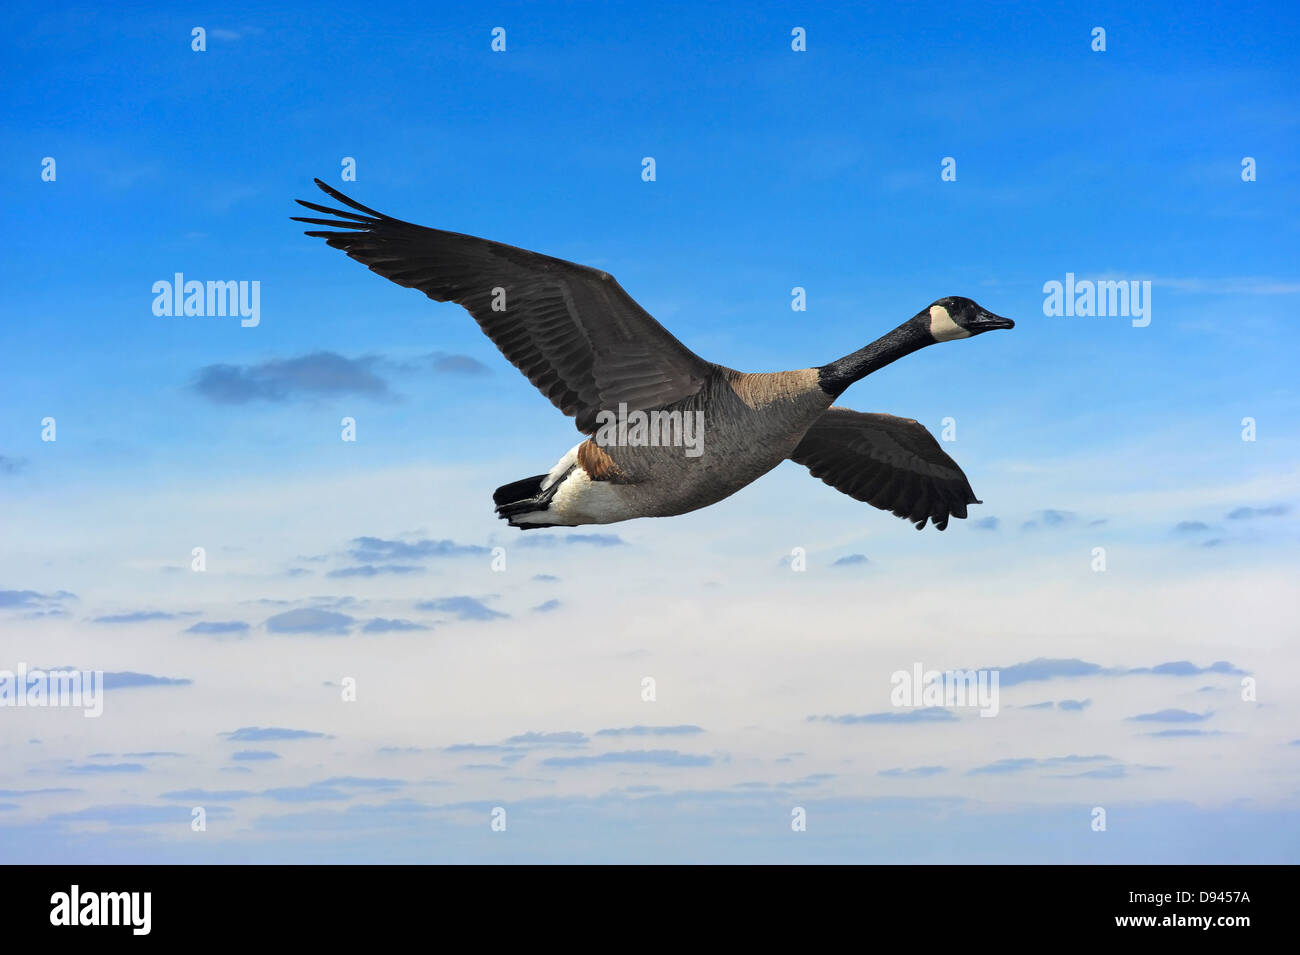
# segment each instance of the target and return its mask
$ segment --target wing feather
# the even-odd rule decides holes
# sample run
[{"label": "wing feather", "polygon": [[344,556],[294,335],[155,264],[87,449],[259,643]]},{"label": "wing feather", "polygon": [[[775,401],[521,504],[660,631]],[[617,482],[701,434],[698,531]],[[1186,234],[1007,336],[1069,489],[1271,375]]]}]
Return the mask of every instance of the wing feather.
[{"label": "wing feather", "polygon": [[966,518],[968,504],[979,503],[959,466],[948,456],[930,433],[916,421],[885,414],[864,413],[833,406],[822,415],[791,454],[791,459],[809,468],[812,475],[853,498],[907,519],[922,530],[928,521],[942,531],[951,517]]},{"label": "wing feather", "polygon": [[293,217],[307,224],[330,227],[329,231],[307,231],[398,285],[418,289],[433,300],[454,302],[465,307],[504,355],[561,411],[575,418],[579,431],[594,433],[597,413],[626,403],[628,410],[649,410],[676,402],[699,392],[714,366],[695,355],[636,303],[608,273],[489,240],[423,227],[386,216],[315,180],[324,192],[356,213],[300,200],[304,208],[336,218]]}]

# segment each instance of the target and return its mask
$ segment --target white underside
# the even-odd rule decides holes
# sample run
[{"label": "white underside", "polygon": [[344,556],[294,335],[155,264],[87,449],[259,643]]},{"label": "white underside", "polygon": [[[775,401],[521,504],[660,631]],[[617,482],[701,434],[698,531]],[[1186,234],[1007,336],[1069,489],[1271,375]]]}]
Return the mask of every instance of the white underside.
[{"label": "white underside", "polygon": [[568,525],[611,523],[638,516],[624,498],[622,487],[605,482],[593,481],[577,463],[577,444],[551,470],[542,483],[542,490],[549,488],[567,471],[572,470],[559,486],[547,509],[513,516],[512,524],[545,524]]},{"label": "white underside", "polygon": [[579,445],[575,446],[561,458],[557,464],[551,469],[546,478],[542,481],[541,488],[545,490],[552,486],[559,477],[572,466],[576,465]]}]

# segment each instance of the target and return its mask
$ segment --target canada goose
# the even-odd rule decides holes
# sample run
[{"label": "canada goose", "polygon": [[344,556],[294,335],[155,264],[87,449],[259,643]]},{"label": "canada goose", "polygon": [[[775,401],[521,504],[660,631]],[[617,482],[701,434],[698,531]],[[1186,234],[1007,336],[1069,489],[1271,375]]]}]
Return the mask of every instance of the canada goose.
[{"label": "canada goose", "polygon": [[[928,519],[942,531],[951,516],[966,518],[968,504],[978,503],[963,472],[922,425],[913,420],[831,406],[834,399],[857,380],[922,347],[1015,326],[964,297],[943,297],[867,347],[823,366],[775,373],[744,374],[696,356],[647,313],[606,272],[480,238],[418,226],[370,210],[317,179],[319,189],[356,212],[299,201],[303,207],[335,218],[292,218],[334,231],[308,231],[392,282],[465,307],[507,358],[587,436],[546,473],[503,485],[494,494],[497,515],[519,529],[611,523],[641,517],[680,515],[722,500],[790,458],[839,491],[924,527]],[[680,439],[689,421],[703,425],[696,451],[646,441],[647,415]],[[639,414],[640,430],[625,425]]]}]

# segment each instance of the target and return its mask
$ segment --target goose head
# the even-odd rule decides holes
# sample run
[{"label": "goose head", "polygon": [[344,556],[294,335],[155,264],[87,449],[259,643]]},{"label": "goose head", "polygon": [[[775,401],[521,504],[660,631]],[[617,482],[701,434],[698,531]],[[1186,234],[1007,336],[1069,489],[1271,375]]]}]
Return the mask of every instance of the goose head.
[{"label": "goose head", "polygon": [[948,296],[938,300],[874,342],[845,357],[818,368],[818,387],[834,399],[852,384],[906,355],[936,343],[964,339],[996,329],[1009,329],[1015,327],[1012,320],[991,313],[970,299],[958,296]]},{"label": "goose head", "polygon": [[1009,329],[1015,327],[1012,320],[991,313],[969,298],[957,296],[947,296],[936,301],[918,315],[917,320],[926,326],[928,332],[935,342],[951,341],[966,338],[996,329]]}]

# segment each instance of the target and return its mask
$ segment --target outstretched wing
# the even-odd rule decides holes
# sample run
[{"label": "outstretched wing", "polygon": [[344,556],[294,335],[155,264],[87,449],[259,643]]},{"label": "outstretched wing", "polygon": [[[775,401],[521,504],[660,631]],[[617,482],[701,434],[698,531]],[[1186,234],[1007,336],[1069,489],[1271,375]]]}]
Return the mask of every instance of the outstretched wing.
[{"label": "outstretched wing", "polygon": [[919,531],[929,519],[939,531],[945,529],[950,516],[965,519],[968,504],[979,503],[959,466],[946,454],[930,433],[914,420],[884,414],[862,413],[833,405],[819,418],[789,457],[809,468],[811,474],[845,494],[915,523]]},{"label": "outstretched wing", "polygon": [[417,289],[436,301],[452,301],[465,307],[505,356],[562,412],[575,417],[578,430],[593,434],[598,410],[617,411],[621,402],[630,410],[645,410],[673,403],[699,391],[713,367],[690,351],[632,299],[608,273],[477,237],[427,228],[385,216],[358,203],[317,179],[318,187],[357,213],[297,200],[308,209],[335,217],[330,219],[294,217],[296,221],[331,227],[331,231],[308,231],[396,284]]}]

